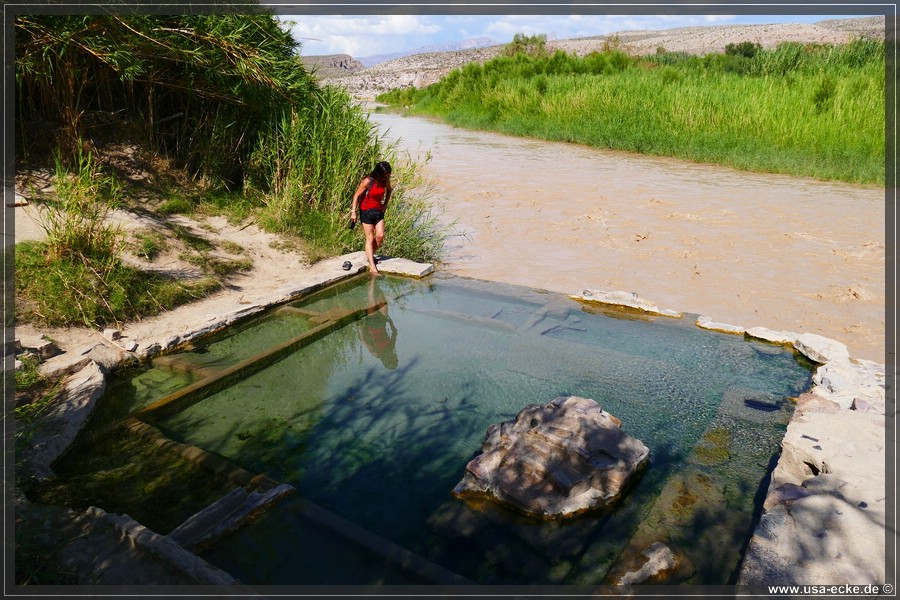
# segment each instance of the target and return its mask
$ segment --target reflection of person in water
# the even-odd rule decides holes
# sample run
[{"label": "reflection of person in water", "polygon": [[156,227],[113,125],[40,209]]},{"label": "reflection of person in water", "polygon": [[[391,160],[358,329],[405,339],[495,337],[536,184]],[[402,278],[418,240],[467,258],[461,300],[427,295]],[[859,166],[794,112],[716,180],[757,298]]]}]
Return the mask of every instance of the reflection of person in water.
[{"label": "reflection of person in water", "polygon": [[398,359],[396,351],[396,342],[397,330],[388,313],[388,308],[386,299],[378,286],[375,278],[370,278],[369,283],[367,316],[358,323],[359,336],[372,355],[378,358],[387,369],[394,370],[398,365]]}]

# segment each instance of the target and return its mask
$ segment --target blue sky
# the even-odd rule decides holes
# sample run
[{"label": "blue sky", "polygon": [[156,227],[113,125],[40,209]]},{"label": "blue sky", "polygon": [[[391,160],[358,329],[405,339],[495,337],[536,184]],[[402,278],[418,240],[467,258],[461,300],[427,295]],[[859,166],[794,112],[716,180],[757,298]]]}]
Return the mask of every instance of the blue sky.
[{"label": "blue sky", "polygon": [[497,43],[510,42],[516,33],[547,35],[550,40],[599,35],[628,30],[654,30],[689,26],[802,22],[810,23],[829,18],[843,18],[839,15],[804,14],[767,16],[761,15],[646,15],[457,15],[396,15],[342,16],[281,15],[279,19],[297,21],[291,28],[293,36],[302,44],[301,51],[302,55],[345,54],[360,57],[407,51],[430,45],[464,41],[471,38],[486,37]]}]

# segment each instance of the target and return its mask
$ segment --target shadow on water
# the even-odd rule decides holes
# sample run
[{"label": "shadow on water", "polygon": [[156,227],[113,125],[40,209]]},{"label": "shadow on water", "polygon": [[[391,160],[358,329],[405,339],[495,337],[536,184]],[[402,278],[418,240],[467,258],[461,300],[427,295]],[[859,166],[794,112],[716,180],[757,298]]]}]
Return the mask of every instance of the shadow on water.
[{"label": "shadow on water", "polygon": [[[788,411],[780,400],[808,384],[810,373],[783,349],[752,346],[736,338],[628,314],[625,319],[546,293],[444,277],[422,282],[399,278],[355,279],[321,291],[147,368],[122,374],[112,381],[90,428],[112,437],[86,432],[58,468],[61,482],[54,493],[58,501],[83,509],[89,504],[130,515],[163,535],[229,489],[227,481],[195,464],[174,462],[165,482],[166,458],[154,448],[106,426],[233,364],[336,318],[355,318],[309,345],[301,345],[196,402],[172,411],[142,415],[168,438],[224,458],[243,470],[295,486],[296,493],[208,548],[202,556],[249,584],[337,584],[405,582],[410,575],[361,549],[359,534],[336,536],[308,518],[310,506],[319,507],[375,538],[385,540],[480,584],[597,584],[654,541],[665,540],[694,567],[681,581],[721,584],[732,578],[758,510],[761,490]],[[622,498],[607,508],[567,520],[544,521],[515,512],[483,498],[458,498],[450,494],[480,449],[489,425],[514,418],[523,407],[571,394],[592,398],[623,421],[623,429],[651,448],[649,463]],[[155,476],[134,466],[157,464]]]}]

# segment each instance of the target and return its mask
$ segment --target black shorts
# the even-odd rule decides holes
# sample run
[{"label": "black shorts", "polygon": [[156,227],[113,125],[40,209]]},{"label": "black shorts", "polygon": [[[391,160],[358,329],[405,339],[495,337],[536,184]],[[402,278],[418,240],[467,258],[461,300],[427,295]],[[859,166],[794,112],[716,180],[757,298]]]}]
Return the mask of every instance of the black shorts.
[{"label": "black shorts", "polygon": [[370,209],[366,210],[360,210],[362,223],[367,224],[374,225],[383,220],[384,218],[384,212],[380,209]]}]

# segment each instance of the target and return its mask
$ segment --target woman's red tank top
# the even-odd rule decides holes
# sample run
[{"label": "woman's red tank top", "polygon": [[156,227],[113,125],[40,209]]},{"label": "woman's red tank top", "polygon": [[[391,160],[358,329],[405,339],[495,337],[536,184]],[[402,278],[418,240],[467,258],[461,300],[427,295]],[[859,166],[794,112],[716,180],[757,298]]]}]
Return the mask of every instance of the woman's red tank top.
[{"label": "woman's red tank top", "polygon": [[360,210],[383,209],[383,204],[386,190],[387,189],[376,180],[375,180],[368,192],[369,193],[363,192],[363,198],[360,204]]}]

